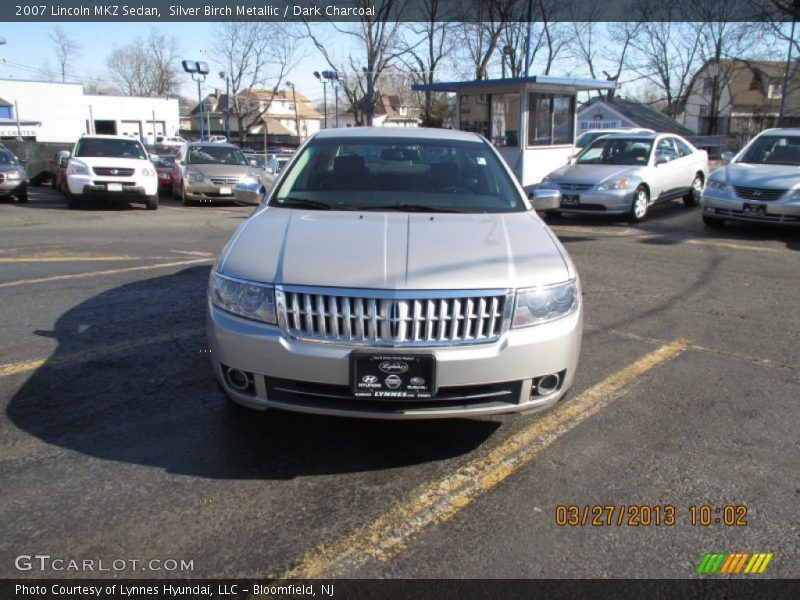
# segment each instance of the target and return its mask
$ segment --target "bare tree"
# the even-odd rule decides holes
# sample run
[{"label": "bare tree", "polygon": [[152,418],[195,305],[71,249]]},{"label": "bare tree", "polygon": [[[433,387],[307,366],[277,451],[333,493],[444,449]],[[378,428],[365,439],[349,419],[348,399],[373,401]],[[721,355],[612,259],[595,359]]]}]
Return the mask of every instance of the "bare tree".
[{"label": "bare tree", "polygon": [[49,37],[53,44],[62,82],[66,81],[67,73],[71,66],[72,62],[79,54],[81,46],[67,34],[61,26],[56,25],[51,30]]},{"label": "bare tree", "polygon": [[[443,14],[443,0],[422,0],[420,3],[427,21],[410,25],[407,32],[416,39],[403,41],[407,52],[401,59],[410,70],[412,83],[423,84],[433,84],[437,70],[448,55],[453,51],[453,24],[441,21]],[[440,110],[434,115],[435,100],[439,97],[429,90],[420,93],[422,109],[422,125],[428,127],[440,127],[442,123]]]},{"label": "bare tree", "polygon": [[477,0],[469,8],[473,21],[459,23],[458,40],[459,45],[465,52],[474,69],[474,76],[476,80],[487,79],[489,66],[497,50],[500,39],[510,23],[514,22],[514,15],[519,13],[520,7],[519,0]]},{"label": "bare tree", "polygon": [[568,24],[552,20],[560,0],[532,0],[531,23],[528,27],[527,18],[509,22],[504,27],[500,42],[503,46],[498,47],[504,72],[508,64],[510,77],[521,77],[525,74],[526,46],[526,39],[530,31],[529,58],[529,67],[535,64],[541,65],[540,73],[549,74],[558,56],[565,47],[567,39],[566,33]]},{"label": "bare tree", "polygon": [[112,84],[121,92],[134,96],[161,97],[176,95],[180,87],[178,64],[180,50],[176,39],[152,28],[147,38],[137,38],[132,42],[114,49],[107,59],[106,63]]},{"label": "bare tree", "polygon": [[217,25],[214,32],[214,50],[220,58],[219,64],[230,79],[229,96],[227,100],[231,115],[236,119],[240,141],[246,141],[248,131],[255,125],[262,122],[282,84],[284,84],[288,73],[303,58],[298,49],[298,36],[296,31],[287,24],[282,23],[250,21],[241,23],[224,22]]},{"label": "bare tree", "polygon": [[[354,116],[357,125],[372,125],[372,115],[377,96],[374,92],[379,88],[382,75],[390,67],[408,50],[402,46],[400,37],[401,25],[397,18],[406,6],[406,0],[386,0],[375,8],[374,16],[362,16],[357,24],[329,22],[336,31],[351,38],[364,54],[359,56],[350,55],[344,58],[335,55],[332,49],[335,45],[329,44],[306,22],[306,33],[331,68],[339,74],[341,87]],[[369,8],[373,6],[371,0],[354,0],[355,5],[362,8]]]}]

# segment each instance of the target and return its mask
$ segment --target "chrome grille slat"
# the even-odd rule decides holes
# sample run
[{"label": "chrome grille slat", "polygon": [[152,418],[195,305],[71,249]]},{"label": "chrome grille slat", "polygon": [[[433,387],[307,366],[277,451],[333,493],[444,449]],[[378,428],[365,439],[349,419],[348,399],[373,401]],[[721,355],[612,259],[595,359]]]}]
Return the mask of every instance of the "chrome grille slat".
[{"label": "chrome grille slat", "polygon": [[772,201],[780,199],[788,190],[783,189],[765,188],[758,188],[742,186],[734,186],[736,191],[737,196],[744,199],[766,201]]},{"label": "chrome grille slat", "polygon": [[423,346],[477,344],[495,342],[504,331],[504,319],[513,297],[507,290],[485,292],[409,292],[406,296],[401,292],[376,292],[369,290],[341,290],[334,288],[311,288],[299,286],[280,286],[285,301],[281,303],[282,316],[281,323],[289,337],[301,340],[389,346]]}]

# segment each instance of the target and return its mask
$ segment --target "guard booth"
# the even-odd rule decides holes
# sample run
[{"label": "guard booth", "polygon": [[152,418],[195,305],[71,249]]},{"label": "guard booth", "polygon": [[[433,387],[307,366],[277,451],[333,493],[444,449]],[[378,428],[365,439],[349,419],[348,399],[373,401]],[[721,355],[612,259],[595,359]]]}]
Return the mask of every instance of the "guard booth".
[{"label": "guard booth", "polygon": [[495,146],[527,191],[534,187],[550,172],[566,164],[573,151],[577,124],[576,113],[576,96],[579,91],[606,90],[614,89],[615,82],[603,80],[567,78],[537,75],[528,77],[412,85],[412,89],[418,91],[448,92],[457,94],[455,122],[457,129],[480,133]]}]

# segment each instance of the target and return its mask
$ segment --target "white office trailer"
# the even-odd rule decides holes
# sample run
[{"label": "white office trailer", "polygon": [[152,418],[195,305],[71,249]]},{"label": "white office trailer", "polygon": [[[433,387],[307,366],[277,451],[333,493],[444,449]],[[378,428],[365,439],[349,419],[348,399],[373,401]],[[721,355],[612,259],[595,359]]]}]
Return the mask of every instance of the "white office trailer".
[{"label": "white office trailer", "polygon": [[175,135],[179,128],[178,99],[85,94],[82,84],[0,79],[0,94],[7,111],[0,116],[0,138],[15,139],[20,135],[23,139],[43,142],[74,143],[83,133],[125,135],[139,139],[147,143],[155,143],[156,136]]},{"label": "white office trailer", "polygon": [[524,187],[529,188],[538,184],[548,173],[565,164],[572,153],[576,132],[577,92],[614,89],[615,83],[611,81],[537,75],[528,77],[439,83],[413,85],[412,89],[419,91],[445,92],[457,94],[455,123],[458,129],[480,133],[496,147]]}]

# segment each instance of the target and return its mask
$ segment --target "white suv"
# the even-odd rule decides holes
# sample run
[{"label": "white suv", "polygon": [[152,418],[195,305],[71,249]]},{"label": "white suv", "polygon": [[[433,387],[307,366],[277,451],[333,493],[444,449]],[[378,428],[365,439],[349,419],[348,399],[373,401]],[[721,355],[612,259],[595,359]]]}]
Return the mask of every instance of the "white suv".
[{"label": "white suv", "polygon": [[80,138],[73,149],[67,170],[68,199],[70,208],[79,208],[83,199],[94,198],[109,200],[121,199],[126,201],[144,202],[149,210],[158,209],[158,178],[157,173],[141,143],[137,140],[121,136],[97,135],[85,135]]}]

